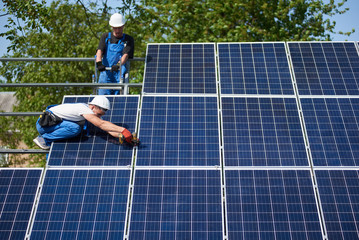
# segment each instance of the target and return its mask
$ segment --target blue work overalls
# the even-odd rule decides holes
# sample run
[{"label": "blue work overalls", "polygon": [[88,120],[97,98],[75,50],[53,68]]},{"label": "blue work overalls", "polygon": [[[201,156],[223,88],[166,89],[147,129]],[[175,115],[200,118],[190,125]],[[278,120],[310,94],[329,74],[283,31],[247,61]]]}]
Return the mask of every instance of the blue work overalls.
[{"label": "blue work overalls", "polygon": [[[122,37],[117,44],[113,43],[110,42],[111,36],[111,31],[106,39],[106,50],[104,54],[102,62],[105,67],[111,67],[119,62],[122,56],[122,52],[126,44],[124,40],[125,36],[125,34],[124,33]],[[120,78],[122,78],[124,82],[125,81],[125,77],[124,77],[127,72],[126,63],[121,66],[121,76],[119,76],[120,72],[120,71],[112,72],[109,70],[104,71],[100,73],[99,79],[99,83],[119,83]],[[98,92],[99,95],[117,95],[119,94],[119,90],[107,89],[99,89]]]}]

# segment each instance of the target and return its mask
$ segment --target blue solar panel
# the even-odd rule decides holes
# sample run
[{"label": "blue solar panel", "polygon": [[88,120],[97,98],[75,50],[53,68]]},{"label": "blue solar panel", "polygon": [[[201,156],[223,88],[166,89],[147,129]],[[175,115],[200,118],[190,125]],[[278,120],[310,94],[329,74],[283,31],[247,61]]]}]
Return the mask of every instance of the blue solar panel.
[{"label": "blue solar panel", "polygon": [[142,102],[141,115],[139,133],[141,144],[138,150],[136,162],[137,166],[209,166],[220,165],[219,141],[217,97],[161,96],[144,96]]},{"label": "blue solar panel", "polygon": [[228,239],[314,239],[323,239],[320,222],[310,170],[226,170],[225,173],[228,234]]},{"label": "blue solar panel", "polygon": [[337,239],[335,240],[345,239],[349,240],[354,239],[359,239],[359,174],[359,170],[316,170],[315,172],[319,193],[320,200],[324,217],[324,220],[327,232],[327,239]]},{"label": "blue solar panel", "polygon": [[223,136],[224,158],[225,166],[308,166],[308,159],[297,106],[295,98],[253,98],[231,97],[222,97],[222,112]]},{"label": "blue solar panel", "polygon": [[101,169],[94,170],[76,169],[47,169],[44,181],[31,232],[31,239],[122,239],[124,234],[130,175],[130,170],[117,170]]},{"label": "blue solar panel", "polygon": [[25,237],[31,214],[35,198],[39,185],[40,178],[42,173],[42,169],[35,168],[33,169],[17,169],[1,168],[0,171],[0,239],[4,240],[7,239],[24,239]]},{"label": "blue solar panel", "polygon": [[223,239],[222,201],[221,186],[221,176],[220,171],[216,170],[142,170],[137,169],[135,174],[131,216],[129,228],[129,239],[217,239]]},{"label": "blue solar panel", "polygon": [[[88,127],[89,135],[87,131],[83,131],[81,135],[72,139],[62,141],[54,142],[49,157],[49,165],[54,166],[123,166],[130,165],[132,160],[133,150],[129,145],[120,145],[117,138],[113,137],[107,133],[89,123]],[[139,100],[139,96],[107,96],[111,103],[111,107],[102,118],[115,124],[127,128],[130,132],[134,132],[136,128],[137,117]],[[87,103],[94,97],[88,96],[73,97],[69,96],[64,98],[64,103]]]},{"label": "blue solar panel", "polygon": [[356,48],[354,42],[289,42],[288,44],[299,94],[304,95],[359,95],[359,56]]},{"label": "blue solar panel", "polygon": [[313,161],[314,166],[359,166],[359,98],[302,98],[301,101],[302,108]]},{"label": "blue solar panel", "polygon": [[217,93],[216,80],[216,70],[215,43],[196,43],[194,44],[148,44],[147,49],[147,56],[144,79],[143,91],[147,93]]},{"label": "blue solar panel", "polygon": [[221,88],[221,94],[294,94],[292,81],[284,42],[280,43],[218,43],[219,69]]}]

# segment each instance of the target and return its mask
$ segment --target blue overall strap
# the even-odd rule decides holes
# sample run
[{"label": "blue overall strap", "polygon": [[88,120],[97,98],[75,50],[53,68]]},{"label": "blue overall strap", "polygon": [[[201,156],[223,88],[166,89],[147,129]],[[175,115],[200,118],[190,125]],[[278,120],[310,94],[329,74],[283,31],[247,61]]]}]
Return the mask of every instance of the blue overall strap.
[{"label": "blue overall strap", "polygon": [[106,44],[106,49],[108,47],[108,43],[111,39],[111,32],[109,32],[105,42]]}]

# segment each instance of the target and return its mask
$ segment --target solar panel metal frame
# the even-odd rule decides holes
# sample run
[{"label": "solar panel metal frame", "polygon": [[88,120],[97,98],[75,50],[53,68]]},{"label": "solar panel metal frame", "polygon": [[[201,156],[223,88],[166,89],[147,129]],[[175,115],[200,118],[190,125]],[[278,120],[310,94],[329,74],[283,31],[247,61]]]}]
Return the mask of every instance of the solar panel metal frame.
[{"label": "solar panel metal frame", "polygon": [[[142,94],[170,94],[168,95],[175,94],[218,94],[218,87],[217,66],[216,47],[216,43],[212,43],[208,42],[210,43],[149,43],[147,44],[146,53],[146,57],[145,64],[143,81]],[[179,92],[170,92],[168,87],[167,86],[166,92],[156,92],[158,91],[150,92],[146,92],[146,72],[148,68],[147,65],[148,65],[148,61],[152,61],[151,60],[148,56],[149,46],[157,46],[173,46],[177,45],[181,46],[196,45],[213,45],[213,49],[214,73],[215,82],[213,84],[216,92],[210,93],[206,93],[206,88],[204,85],[203,90],[205,92],[199,93],[201,92],[197,93],[193,91],[193,87],[192,86],[191,92],[182,92],[183,90],[180,86],[179,88]],[[202,83],[205,85],[206,81]],[[205,77],[202,78],[205,79]],[[192,73],[193,75],[193,70]],[[166,82],[169,83],[171,82]]]},{"label": "solar panel metal frame", "polygon": [[[218,61],[217,68],[218,66],[219,84],[219,92],[220,92],[222,96],[233,95],[248,95],[252,94],[257,95],[280,95],[289,96],[294,95],[296,94],[294,86],[294,82],[292,70],[291,66],[289,62],[288,52],[286,42],[285,42],[279,41],[281,42],[235,42],[221,43],[217,43],[217,49]],[[287,64],[286,68],[288,69],[288,72],[290,80],[291,89],[292,93],[291,94],[282,92],[286,90],[281,87],[281,93],[270,93],[270,91],[274,91],[269,88],[269,92],[264,94],[260,93],[258,93],[258,88],[256,89],[257,93],[250,93],[246,92],[249,91],[244,87],[243,89],[244,93],[234,93],[235,88],[234,90],[232,87],[232,93],[223,93],[222,88],[221,68],[221,60],[219,46],[222,45],[227,45],[236,44],[240,45],[247,44],[253,45],[254,44],[261,44],[262,46],[265,44],[277,44],[275,43],[283,44],[283,47],[286,53]],[[266,84],[270,84],[270,80],[267,75],[266,82]],[[243,85],[245,80],[244,75],[243,77]],[[231,76],[232,84],[233,86],[233,79]],[[281,67],[277,66],[278,71]],[[258,85],[258,83],[256,80],[255,84]],[[282,85],[282,82],[280,82],[280,85]],[[265,68],[268,69],[267,65]],[[256,67],[254,65],[254,70]],[[252,64],[255,65],[255,62]],[[243,64],[243,62],[240,63]]]},{"label": "solar panel metal frame", "polygon": [[136,166],[134,172],[133,177],[133,181],[131,185],[132,190],[133,190],[131,194],[132,194],[131,204],[128,215],[129,215],[127,228],[128,230],[126,237],[127,240],[129,240],[130,233],[131,229],[131,225],[132,209],[134,204],[133,201],[135,193],[134,190],[135,186],[136,172],[139,171],[149,171],[160,170],[165,171],[169,170],[182,171],[219,171],[219,177],[221,192],[220,200],[222,221],[222,239],[227,239],[225,236],[225,232],[227,232],[227,230],[225,222],[225,215],[224,202],[223,204],[224,199],[223,174],[222,168],[218,166],[186,166],[182,167],[174,166]]},{"label": "solar panel metal frame", "polygon": [[[305,83],[302,84],[308,84],[308,89],[304,90],[310,92],[310,94],[305,93],[301,93],[301,91],[303,91],[299,85],[298,82],[296,74],[296,69],[294,66],[294,62],[291,50],[290,49],[290,45],[293,44],[302,44],[300,43],[309,44],[322,44],[333,44],[331,45],[340,43],[347,44],[353,44],[359,59],[359,49],[357,44],[353,41],[319,41],[321,42],[315,41],[293,41],[289,42],[286,42],[288,53],[290,60],[290,65],[293,72],[292,77],[296,86],[298,95],[318,95],[311,92],[313,91],[309,85],[307,74],[305,77]],[[359,77],[358,77],[354,80],[356,80],[357,90],[356,88],[356,93],[350,94],[348,94],[348,91],[346,87],[347,94],[328,94],[331,95],[357,95],[359,92]],[[320,85],[322,93],[320,95],[329,95],[322,92],[326,90],[322,88],[322,83],[320,78],[316,78],[318,79],[315,79]],[[328,69],[328,65],[327,61],[326,62],[326,67],[323,67],[328,70],[326,73],[330,73]],[[332,76],[330,76],[331,84],[331,88],[332,86],[333,87]],[[345,82],[346,79],[342,76],[341,81]],[[316,73],[318,76],[318,69],[316,66]],[[335,91],[337,89],[333,88],[332,88],[331,91]],[[305,73],[306,73],[306,67],[304,67]],[[301,60],[303,60],[303,56],[302,55]],[[306,63],[302,61],[303,65]],[[327,60],[327,59],[325,56],[325,60]],[[316,63],[315,60],[314,58],[314,62]],[[341,68],[340,65],[339,68]]]},{"label": "solar panel metal frame", "polygon": [[[131,193],[132,189],[131,184],[133,172],[132,167],[126,166],[116,166],[94,167],[96,168],[84,166],[85,167],[64,167],[60,166],[58,167],[46,168],[43,175],[43,179],[40,186],[41,190],[39,191],[36,205],[34,205],[33,210],[33,215],[31,223],[28,227],[28,239],[31,239],[31,236],[35,222],[37,213],[41,198],[41,195],[44,188],[44,184],[47,173],[47,171],[68,171],[85,170],[90,172],[91,171],[101,170],[116,171],[120,170],[125,171],[129,171],[129,181],[127,187],[127,201],[126,205],[125,214],[123,234],[123,239],[125,240],[126,233],[127,229],[128,213],[129,206],[131,205]],[[85,192],[81,195],[85,196]],[[65,220],[61,223],[65,223],[66,221]],[[100,190],[98,194],[100,197]]]},{"label": "solar panel metal frame", "polygon": [[[50,152],[48,157],[47,160],[46,167],[50,168],[55,167],[62,167],[60,166],[67,167],[65,166],[72,167],[78,166],[81,167],[93,167],[100,166],[98,167],[113,166],[111,165],[61,165],[51,165],[51,161],[53,161],[51,158],[52,151],[54,143],[52,143],[50,148]],[[137,125],[140,106],[140,99],[141,101],[140,95],[124,95],[126,96],[120,95],[106,95],[106,97],[123,98],[138,98],[137,104],[136,119],[134,124],[135,128],[134,131],[137,132],[137,129],[138,125]],[[91,99],[97,95],[64,95],[62,103],[66,103],[66,98],[87,98]],[[129,165],[133,165],[134,152],[134,148],[132,148],[131,160]],[[122,146],[119,145],[119,151],[120,153],[121,149],[127,148],[131,148],[130,147],[126,145]],[[118,167],[120,167],[125,165],[112,165]],[[111,109],[113,109],[113,104],[112,102]],[[107,117],[112,117],[112,115],[108,116],[104,115]],[[79,149],[77,152],[80,153]],[[80,142],[78,145],[80,146]],[[84,134],[86,133],[81,133]]]},{"label": "solar panel metal frame", "polygon": [[[43,168],[0,168],[0,171],[9,171],[7,170],[16,171],[40,171],[40,173],[37,185],[36,190],[34,193],[34,197],[31,209],[29,211],[29,218],[27,219],[28,223],[26,225],[26,229],[25,227],[22,231],[24,232],[24,239],[26,239],[28,237],[29,227],[30,226],[34,210],[36,201],[37,201],[37,197],[39,193],[40,189],[41,182],[44,172]],[[11,233],[13,231],[10,231],[10,235],[9,234],[10,238],[12,234]],[[2,209],[0,213],[2,214]]]},{"label": "solar panel metal frame", "polygon": [[[177,94],[173,95],[173,94],[168,95],[152,94],[145,94],[147,95],[142,95],[141,102],[141,111],[138,129],[138,135],[141,140],[141,145],[138,147],[135,158],[136,167],[145,166],[151,167],[160,166],[167,166],[165,165],[151,165],[150,161],[148,165],[138,165],[141,148],[145,148],[146,144],[146,142],[142,141],[141,136],[141,128],[142,120],[144,116],[143,112],[144,108],[143,109],[144,98],[149,97],[157,98],[161,98],[164,97],[168,99],[173,98],[188,98],[186,97],[193,98],[215,98],[217,103],[217,108],[215,109],[217,112],[217,124],[218,128],[215,130],[218,130],[218,165],[221,165],[221,152],[220,154],[221,137],[219,127],[220,120],[218,96],[213,94],[207,94],[203,95],[199,94]],[[178,165],[179,162],[177,162],[177,165],[168,165],[172,167],[192,166],[193,165],[188,165]],[[156,141],[160,142],[165,140],[160,138],[156,140]],[[193,166],[194,167],[205,166],[203,165],[194,165]],[[153,139],[157,136],[154,136],[150,138]],[[152,130],[156,131],[156,129],[152,128]],[[165,159],[165,157],[164,156],[163,159],[163,163]],[[207,165],[210,166],[217,166],[215,165]],[[194,127],[191,129],[195,131]],[[157,116],[154,114],[153,112],[153,116]],[[179,120],[178,123],[182,123]],[[165,149],[163,152],[166,153]],[[177,159],[180,160],[179,156]],[[151,123],[155,123],[154,121]],[[182,136],[178,136],[179,138]],[[194,110],[193,107],[192,110]],[[142,131],[144,131],[143,128]],[[179,116],[181,115],[176,115]]]}]

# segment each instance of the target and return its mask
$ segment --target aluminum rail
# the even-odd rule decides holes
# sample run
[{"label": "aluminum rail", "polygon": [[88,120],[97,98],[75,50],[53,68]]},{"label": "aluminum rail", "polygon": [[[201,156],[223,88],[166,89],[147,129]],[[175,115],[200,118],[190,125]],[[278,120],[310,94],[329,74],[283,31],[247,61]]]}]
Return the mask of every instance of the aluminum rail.
[{"label": "aluminum rail", "polygon": [[128,88],[131,87],[142,87],[142,83],[0,83],[0,88],[3,87],[84,87],[99,88],[124,89],[124,95],[128,95]]},{"label": "aluminum rail", "polygon": [[0,116],[39,116],[44,112],[0,112]]},{"label": "aluminum rail", "polygon": [[[91,61],[95,62],[95,58],[70,58],[72,57],[66,58],[62,58],[58,57],[60,58],[0,58],[0,61],[28,61],[26,62],[33,61]],[[135,58],[137,57],[128,59],[128,61],[145,61],[145,58]]]},{"label": "aluminum rail", "polygon": [[0,154],[37,154],[42,153],[40,154],[45,154],[49,153],[49,150],[33,149],[0,149]]},{"label": "aluminum rail", "polygon": [[0,83],[0,87],[90,87],[94,88],[101,87],[112,87],[110,88],[123,86],[124,87],[142,87],[142,83]]}]

